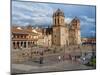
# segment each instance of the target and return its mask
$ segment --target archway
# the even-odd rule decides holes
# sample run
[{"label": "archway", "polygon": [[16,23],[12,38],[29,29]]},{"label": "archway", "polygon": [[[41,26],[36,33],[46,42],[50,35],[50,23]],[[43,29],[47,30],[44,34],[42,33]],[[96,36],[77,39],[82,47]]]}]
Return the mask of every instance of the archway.
[{"label": "archway", "polygon": [[17,48],[19,48],[19,42],[17,42]]},{"label": "archway", "polygon": [[26,48],[26,42],[24,42],[24,48]]},{"label": "archway", "polygon": [[13,42],[13,47],[15,50],[15,42]]}]

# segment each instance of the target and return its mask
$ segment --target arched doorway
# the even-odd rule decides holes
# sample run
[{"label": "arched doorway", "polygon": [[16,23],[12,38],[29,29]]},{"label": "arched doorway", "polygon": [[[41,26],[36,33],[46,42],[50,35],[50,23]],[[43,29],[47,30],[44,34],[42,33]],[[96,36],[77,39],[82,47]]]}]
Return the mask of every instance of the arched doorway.
[{"label": "arched doorway", "polygon": [[30,47],[30,42],[28,42],[28,47]]},{"label": "arched doorway", "polygon": [[23,47],[23,42],[21,42],[21,47]]},{"label": "arched doorway", "polygon": [[15,42],[13,42],[13,47],[15,50]]},{"label": "arched doorway", "polygon": [[24,42],[24,48],[26,48],[26,42]]},{"label": "arched doorway", "polygon": [[17,48],[19,48],[19,42],[17,42]]}]

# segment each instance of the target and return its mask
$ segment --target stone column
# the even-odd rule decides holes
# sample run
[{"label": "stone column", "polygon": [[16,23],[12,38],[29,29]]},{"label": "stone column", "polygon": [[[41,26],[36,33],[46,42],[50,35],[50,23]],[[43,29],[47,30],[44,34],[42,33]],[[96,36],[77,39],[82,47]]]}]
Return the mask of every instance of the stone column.
[{"label": "stone column", "polygon": [[11,48],[14,49],[14,43],[13,45],[14,41],[12,41],[11,44]]},{"label": "stone column", "polygon": [[23,43],[24,42],[20,41],[21,49],[23,44]]},{"label": "stone column", "polygon": [[30,49],[31,47],[32,42],[30,40]]},{"label": "stone column", "polygon": [[15,41],[15,48],[17,48],[17,41]]},{"label": "stone column", "polygon": [[30,43],[29,47],[31,48],[31,40]]},{"label": "stone column", "polygon": [[31,42],[31,46],[33,46],[32,40]]},{"label": "stone column", "polygon": [[23,48],[26,48],[24,47],[25,45],[25,41],[23,41]]},{"label": "stone column", "polygon": [[21,48],[21,41],[19,41],[19,48]]},{"label": "stone column", "polygon": [[24,40],[22,46],[24,49]]},{"label": "stone column", "polygon": [[32,47],[33,45],[33,40],[32,42]]},{"label": "stone column", "polygon": [[18,50],[18,40],[16,43],[16,47]]},{"label": "stone column", "polygon": [[29,47],[29,40],[28,42],[28,49]]},{"label": "stone column", "polygon": [[30,49],[30,43],[31,45],[30,40],[28,45]]},{"label": "stone column", "polygon": [[28,41],[26,41],[26,48],[28,48]]}]

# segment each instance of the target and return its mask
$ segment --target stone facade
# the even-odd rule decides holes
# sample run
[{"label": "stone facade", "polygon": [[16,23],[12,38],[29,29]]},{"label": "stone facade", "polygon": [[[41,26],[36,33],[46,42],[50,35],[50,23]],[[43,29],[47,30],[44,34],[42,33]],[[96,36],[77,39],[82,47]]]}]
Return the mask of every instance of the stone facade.
[{"label": "stone facade", "polygon": [[44,37],[39,39],[38,38],[37,45],[47,47],[49,46],[50,48],[51,44],[51,35],[44,35]]},{"label": "stone facade", "polygon": [[68,45],[66,46],[71,45],[79,45],[81,43],[80,30],[80,20],[76,17],[73,19],[69,25],[68,27],[65,23],[65,17],[63,12],[59,9],[55,12],[54,11],[53,18],[53,23],[52,30],[53,28],[52,39],[52,45],[57,46],[64,46]]},{"label": "stone facade", "polygon": [[71,25],[69,29],[69,44],[73,45],[77,44],[75,45],[80,44],[81,44],[81,40],[80,29],[80,20],[76,17],[71,21]]},{"label": "stone facade", "polygon": [[37,40],[39,36],[39,34],[32,31],[32,29],[28,28],[30,29],[26,28],[28,29],[23,29],[18,27],[16,28],[12,28],[11,32],[12,30],[12,37],[11,35],[12,39],[12,47],[13,49],[24,48],[29,48],[37,44]]}]

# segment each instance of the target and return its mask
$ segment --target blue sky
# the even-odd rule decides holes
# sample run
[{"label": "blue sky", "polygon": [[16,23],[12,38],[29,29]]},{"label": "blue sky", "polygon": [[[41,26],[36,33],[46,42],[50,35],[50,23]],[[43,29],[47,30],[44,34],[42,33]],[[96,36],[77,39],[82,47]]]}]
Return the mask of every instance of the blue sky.
[{"label": "blue sky", "polygon": [[30,25],[52,25],[52,16],[53,12],[54,12],[59,8],[63,11],[64,11],[65,18],[65,22],[68,23],[70,23],[72,19],[76,16],[80,19],[81,31],[81,37],[94,37],[96,33],[95,28],[96,30],[96,25],[95,16],[96,18],[95,12],[96,14],[95,10],[95,6],[86,6],[76,5],[60,4],[56,4],[44,3],[40,3],[28,2],[12,1],[12,25],[19,25],[23,26]]}]

